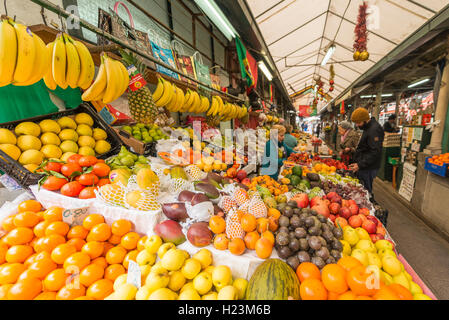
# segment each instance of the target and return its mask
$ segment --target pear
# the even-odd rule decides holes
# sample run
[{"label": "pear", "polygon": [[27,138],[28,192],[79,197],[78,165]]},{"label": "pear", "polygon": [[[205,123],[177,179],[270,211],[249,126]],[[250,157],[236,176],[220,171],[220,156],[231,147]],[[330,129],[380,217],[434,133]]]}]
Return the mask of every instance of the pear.
[{"label": "pear", "polygon": [[401,272],[397,275],[393,276],[393,283],[395,283],[399,284],[403,286],[409,290],[410,290],[410,286],[409,281],[404,273],[405,272]]}]

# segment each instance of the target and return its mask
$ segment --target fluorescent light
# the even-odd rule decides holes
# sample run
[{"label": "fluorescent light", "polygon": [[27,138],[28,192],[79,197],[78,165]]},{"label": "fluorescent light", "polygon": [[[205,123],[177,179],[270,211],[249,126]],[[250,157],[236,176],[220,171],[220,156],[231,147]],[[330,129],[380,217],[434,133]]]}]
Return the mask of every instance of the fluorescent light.
[{"label": "fluorescent light", "polygon": [[383,94],[380,96],[385,97],[390,97],[394,95],[391,93],[389,94]]},{"label": "fluorescent light", "polygon": [[374,96],[372,95],[364,95],[359,98],[371,98]]},{"label": "fluorescent light", "polygon": [[[360,96],[360,98],[374,98],[377,96],[375,95],[362,95],[364,96]],[[380,96],[385,97],[390,97],[394,95],[391,93],[387,94],[383,94]]]},{"label": "fluorescent light", "polygon": [[431,79],[429,78],[427,78],[416,82],[409,85],[408,88],[411,88],[427,82]]},{"label": "fluorescent light", "polygon": [[335,51],[336,47],[335,45],[331,45],[327,51],[326,54],[321,63],[321,66],[325,66],[326,64],[332,56]]},{"label": "fluorescent light", "polygon": [[230,41],[238,35],[236,31],[220,9],[213,0],[195,0],[195,2],[201,9],[224,35]]},{"label": "fluorescent light", "polygon": [[268,81],[271,81],[273,78],[270,72],[266,66],[263,61],[259,61],[258,64],[259,67],[266,77],[267,77]]}]

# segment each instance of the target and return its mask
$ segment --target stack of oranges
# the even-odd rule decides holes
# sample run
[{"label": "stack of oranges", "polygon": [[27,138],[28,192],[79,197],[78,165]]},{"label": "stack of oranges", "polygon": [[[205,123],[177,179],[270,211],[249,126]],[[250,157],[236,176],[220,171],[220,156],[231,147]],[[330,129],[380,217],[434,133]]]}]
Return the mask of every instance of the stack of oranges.
[{"label": "stack of oranges", "polygon": [[142,248],[146,237],[141,238],[137,233],[131,231],[133,226],[129,220],[116,220],[111,226],[105,223],[104,216],[97,214],[89,214],[83,221],[82,225],[72,226],[62,221],[63,208],[53,207],[43,211],[40,203],[34,200],[28,200],[19,204],[17,214],[8,217],[1,223],[1,227],[6,233],[0,240],[0,300],[55,300],[99,300],[103,299],[113,292],[113,284],[118,275],[125,274],[130,260],[135,260],[138,252],[138,247]]},{"label": "stack of oranges", "polygon": [[255,250],[259,258],[265,259],[270,258],[275,241],[274,233],[278,228],[278,220],[281,214],[276,208],[268,208],[268,213],[266,218],[257,218],[250,213],[245,213],[241,211],[237,211],[237,216],[241,226],[245,234],[243,239],[237,237],[229,239],[226,234],[226,220],[222,217],[218,215],[213,215],[209,221],[209,227],[215,235],[213,242],[214,247],[219,250],[228,250],[235,255],[240,255],[244,253],[246,249]]},{"label": "stack of oranges", "polygon": [[428,162],[436,165],[441,166],[445,164],[449,164],[449,153],[443,153],[445,154],[436,155],[429,158]]},{"label": "stack of oranges", "polygon": [[287,185],[278,183],[278,182],[269,176],[265,175],[261,176],[259,176],[252,178],[250,183],[248,186],[250,191],[251,190],[256,191],[257,189],[257,185],[268,189],[273,196],[278,196],[287,192],[288,192],[288,187]]},{"label": "stack of oranges", "polygon": [[296,273],[300,281],[300,296],[302,300],[413,300],[413,296],[409,290],[400,284],[394,283],[386,286],[375,272],[370,272],[354,257],[347,256],[342,258],[335,264],[328,264],[320,271],[315,264],[308,262],[301,263],[297,268]]}]

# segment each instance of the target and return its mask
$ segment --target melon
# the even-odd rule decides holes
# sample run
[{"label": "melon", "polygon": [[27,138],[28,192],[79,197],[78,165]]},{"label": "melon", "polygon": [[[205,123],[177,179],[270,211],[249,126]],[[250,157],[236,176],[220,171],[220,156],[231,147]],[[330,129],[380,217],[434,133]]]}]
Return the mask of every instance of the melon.
[{"label": "melon", "polygon": [[245,300],[287,300],[289,296],[296,300],[300,299],[299,291],[300,283],[295,273],[291,267],[280,259],[268,259],[260,265],[258,267],[253,274],[249,282],[246,293]]}]

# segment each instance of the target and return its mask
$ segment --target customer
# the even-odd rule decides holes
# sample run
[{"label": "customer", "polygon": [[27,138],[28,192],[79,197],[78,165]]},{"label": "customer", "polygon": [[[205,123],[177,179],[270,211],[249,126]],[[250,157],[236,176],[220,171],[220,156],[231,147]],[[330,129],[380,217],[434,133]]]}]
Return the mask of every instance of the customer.
[{"label": "customer", "polygon": [[331,148],[335,151],[337,151],[337,141],[338,125],[337,121],[334,121],[331,128],[331,138],[332,136],[331,144]]},{"label": "customer", "polygon": [[317,137],[319,138],[321,130],[321,122],[318,122],[318,123],[315,130],[316,134]]},{"label": "customer", "polygon": [[292,135],[293,127],[290,125],[285,125],[286,131],[284,138],[284,142],[289,148],[293,150],[297,145],[298,144],[298,140]]},{"label": "customer", "polygon": [[353,161],[353,156],[357,147],[359,140],[360,136],[353,128],[352,124],[348,121],[344,121],[339,124],[338,128],[341,139],[340,147],[341,151],[340,152],[340,156],[343,162],[347,165],[351,164]]},{"label": "customer", "polygon": [[384,131],[385,132],[391,133],[395,133],[399,132],[399,130],[396,125],[396,115],[394,114],[392,115],[390,115],[387,122],[386,121],[383,127]]},{"label": "customer", "polygon": [[350,165],[349,169],[358,172],[358,177],[373,198],[372,191],[372,185],[374,178],[375,178],[380,167],[381,159],[382,145],[384,138],[384,132],[381,126],[373,116],[371,120],[367,109],[359,107],[351,114],[351,121],[355,123],[357,127],[364,131],[355,152],[354,157],[354,163]]}]

